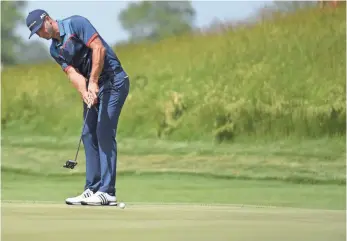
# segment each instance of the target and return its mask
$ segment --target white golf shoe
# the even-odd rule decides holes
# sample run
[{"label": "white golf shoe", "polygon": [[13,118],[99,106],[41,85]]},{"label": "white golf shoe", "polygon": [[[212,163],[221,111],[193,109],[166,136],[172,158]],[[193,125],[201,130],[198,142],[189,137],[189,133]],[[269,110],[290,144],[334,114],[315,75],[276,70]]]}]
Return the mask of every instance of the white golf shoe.
[{"label": "white golf shoe", "polygon": [[93,195],[93,192],[91,191],[92,190],[86,189],[83,193],[75,197],[68,198],[65,200],[66,204],[71,205],[80,205],[82,200],[83,200]]},{"label": "white golf shoe", "polygon": [[99,192],[97,192],[91,196],[81,201],[81,204],[84,205],[102,206],[107,205],[111,206],[115,206],[117,205],[116,198],[115,196],[112,196],[107,193],[98,191]]}]

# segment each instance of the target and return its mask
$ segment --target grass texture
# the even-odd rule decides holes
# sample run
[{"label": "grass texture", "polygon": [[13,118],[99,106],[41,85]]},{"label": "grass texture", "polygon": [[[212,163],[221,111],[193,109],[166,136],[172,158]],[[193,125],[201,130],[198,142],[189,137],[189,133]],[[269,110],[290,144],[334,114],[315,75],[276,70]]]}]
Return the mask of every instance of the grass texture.
[{"label": "grass texture", "polygon": [[[345,94],[346,64],[345,60],[346,44],[345,7],[334,9],[317,9],[301,11],[290,15],[260,22],[256,24],[213,34],[193,34],[167,39],[155,44],[146,43],[129,46],[122,46],[115,49],[131,79],[131,90],[119,122],[119,136],[139,138],[159,138],[175,140],[191,140],[228,141],[248,139],[318,138],[322,137],[345,136],[346,113],[345,108]],[[82,101],[58,65],[52,62],[34,65],[25,65],[5,69],[2,73],[2,129],[5,133],[18,134],[28,133],[38,135],[77,135],[82,125]]]}]

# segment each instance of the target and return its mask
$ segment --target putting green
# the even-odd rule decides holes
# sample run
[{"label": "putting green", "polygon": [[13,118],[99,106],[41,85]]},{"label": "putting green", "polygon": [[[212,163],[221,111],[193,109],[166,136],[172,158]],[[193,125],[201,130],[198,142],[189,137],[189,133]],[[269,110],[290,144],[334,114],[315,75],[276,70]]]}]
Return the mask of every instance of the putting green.
[{"label": "putting green", "polygon": [[345,211],[261,207],[222,205],[218,206],[171,204],[164,205],[152,204],[128,204],[124,210],[114,207],[98,207],[70,206],[52,203],[44,203],[2,202],[2,240],[10,241],[19,240],[31,241],[44,240],[54,241],[99,240],[117,240],[136,241],[140,240],[161,241],[180,241],[185,240],[196,241],[232,241],[236,240],[249,241],[310,241],[345,240]]}]

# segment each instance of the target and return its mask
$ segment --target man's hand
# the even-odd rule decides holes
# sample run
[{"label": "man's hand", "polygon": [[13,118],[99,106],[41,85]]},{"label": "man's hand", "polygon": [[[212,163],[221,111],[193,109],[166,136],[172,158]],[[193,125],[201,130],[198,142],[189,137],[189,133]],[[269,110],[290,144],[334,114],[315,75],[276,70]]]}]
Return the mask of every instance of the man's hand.
[{"label": "man's hand", "polygon": [[74,86],[80,94],[84,102],[90,107],[98,102],[98,97],[97,97],[99,90],[97,79],[93,79],[93,78],[89,79],[88,91],[86,88],[86,79],[74,68],[72,67],[68,69],[66,73],[67,73],[68,77]]},{"label": "man's hand", "polygon": [[91,98],[91,103],[93,104],[97,103],[98,99],[98,94],[99,90],[98,83],[92,80],[90,80],[90,82],[88,86],[88,90],[89,98]]},{"label": "man's hand", "polygon": [[94,104],[90,94],[88,91],[83,91],[85,92],[81,93],[81,96],[83,100],[86,104],[88,107],[89,108]]}]

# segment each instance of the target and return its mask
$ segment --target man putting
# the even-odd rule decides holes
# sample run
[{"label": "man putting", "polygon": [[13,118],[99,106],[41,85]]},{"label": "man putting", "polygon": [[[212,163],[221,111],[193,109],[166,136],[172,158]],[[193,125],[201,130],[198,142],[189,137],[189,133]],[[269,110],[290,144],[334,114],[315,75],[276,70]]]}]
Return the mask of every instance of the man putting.
[{"label": "man putting", "polygon": [[[118,58],[111,48],[98,33],[89,20],[81,16],[72,16],[62,20],[53,20],[46,11],[38,9],[29,13],[26,20],[26,24],[31,32],[29,38],[35,34],[44,39],[51,40],[50,54],[60,66],[81,96],[83,100],[83,118],[89,108],[86,124],[81,137],[85,148],[86,162],[86,181],[83,193],[75,197],[65,199],[68,205],[80,204],[89,205],[116,205],[116,186],[117,147],[116,136],[118,122],[121,111],[129,92],[129,79]],[[94,104],[98,108],[91,108]]]}]

